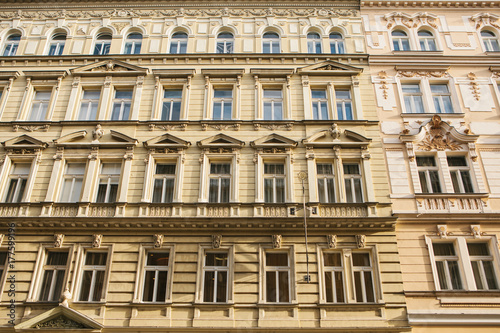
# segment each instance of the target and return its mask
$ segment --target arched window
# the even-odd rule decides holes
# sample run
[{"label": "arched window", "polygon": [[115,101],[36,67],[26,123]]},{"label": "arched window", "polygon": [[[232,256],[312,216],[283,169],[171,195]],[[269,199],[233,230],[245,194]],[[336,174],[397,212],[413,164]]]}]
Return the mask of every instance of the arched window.
[{"label": "arched window", "polygon": [[124,53],[125,54],[140,54],[142,43],[142,34],[138,33],[130,33],[127,37],[125,42]]},{"label": "arched window", "polygon": [[340,33],[334,32],[335,33],[331,33],[329,37],[330,41],[330,45],[331,53],[334,54],[344,54],[345,52],[344,40],[342,35]]},{"label": "arched window", "polygon": [[97,36],[93,55],[105,55],[109,54],[111,43],[112,38],[111,34],[107,33],[102,33]]},{"label": "arched window", "polygon": [[234,45],[234,37],[232,33],[226,32],[221,32],[217,37],[216,49],[216,53],[233,53]]},{"label": "arched window", "polygon": [[437,49],[435,39],[432,33],[428,31],[423,30],[418,32],[418,36],[420,45],[420,49],[423,51],[436,51]]},{"label": "arched window", "polygon": [[500,49],[497,37],[493,32],[485,30],[481,31],[481,35],[483,42],[485,48],[487,52],[496,52],[500,51]]},{"label": "arched window", "polygon": [[55,34],[52,38],[50,42],[49,47],[48,55],[62,55],[64,49],[66,38],[66,34],[60,33],[62,34]]},{"label": "arched window", "polygon": [[187,48],[188,36],[186,33],[182,32],[177,32],[172,35],[170,47],[170,53],[173,54],[183,54],[187,53]]},{"label": "arched window", "polygon": [[277,33],[273,32],[266,32],[263,36],[263,53],[279,53],[281,52],[280,41],[280,37]]},{"label": "arched window", "polygon": [[410,49],[409,39],[407,35],[404,31],[396,30],[392,32],[392,36],[393,44],[394,51],[409,51]]},{"label": "arched window", "polygon": [[21,40],[21,35],[19,34],[13,34],[9,36],[8,36],[5,43],[5,47],[4,49],[3,56],[13,56],[16,54],[19,44],[20,38]]},{"label": "arched window", "polygon": [[320,34],[313,32],[307,34],[307,43],[308,53],[322,53],[321,40]]}]

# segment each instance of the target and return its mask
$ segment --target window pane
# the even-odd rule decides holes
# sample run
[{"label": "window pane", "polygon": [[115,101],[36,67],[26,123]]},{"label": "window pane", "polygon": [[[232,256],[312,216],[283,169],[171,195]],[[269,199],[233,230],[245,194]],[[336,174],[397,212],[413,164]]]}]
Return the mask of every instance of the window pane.
[{"label": "window pane", "polygon": [[275,178],[276,188],[276,203],[284,203],[285,201],[285,183],[283,178],[277,178],[276,180]]},{"label": "window pane", "polygon": [[440,261],[436,261],[436,266],[439,280],[440,288],[440,289],[445,290],[449,289],[446,277],[445,270],[445,262]]},{"label": "window pane", "polygon": [[266,253],[266,266],[288,266],[288,254],[286,253]]},{"label": "window pane", "polygon": [[459,268],[458,263],[457,261],[449,261],[448,264],[450,272],[450,276],[453,289],[455,290],[459,290],[463,289],[462,286]]},{"label": "window pane", "polygon": [[216,302],[226,302],[227,281],[227,272],[222,271],[218,271],[220,272],[217,272],[217,295]]},{"label": "window pane", "polygon": [[64,281],[65,270],[58,270],[56,274],[56,280],[54,288],[53,293],[51,300],[58,301],[61,295],[62,290]]},{"label": "window pane", "polygon": [[342,272],[335,272],[335,284],[336,290],[335,288],[336,294],[337,302],[344,302],[344,291],[343,287],[344,281],[343,282]]},{"label": "window pane", "polygon": [[54,266],[64,266],[67,264],[68,252],[49,252],[47,258],[47,265]]},{"label": "window pane", "polygon": [[204,302],[212,302],[214,301],[215,283],[215,271],[205,271],[205,275],[204,296]]},{"label": "window pane", "polygon": [[478,261],[471,261],[472,268],[476,287],[478,290],[482,290],[486,289],[484,288],[481,276],[480,269],[481,269],[479,266],[480,262]]},{"label": "window pane", "polygon": [[333,288],[332,273],[334,272],[329,271],[325,271],[325,287],[326,301],[329,302],[334,302],[333,293]]},{"label": "window pane", "polygon": [[166,297],[167,277],[167,271],[163,270],[164,271],[158,271],[157,293],[156,297],[156,301],[159,302],[165,302]]},{"label": "window pane", "polygon": [[221,203],[225,203],[229,202],[230,192],[230,179],[228,178],[222,178],[221,181],[221,194],[220,201]]},{"label": "window pane", "polygon": [[353,266],[357,266],[370,267],[371,265],[370,261],[370,257],[368,253],[354,253],[353,252],[352,257]]},{"label": "window pane", "polygon": [[224,253],[217,252],[213,253],[206,253],[205,256],[205,266],[225,266],[225,268],[228,264],[228,257],[227,253]]},{"label": "window pane", "polygon": [[439,175],[438,171],[429,171],[429,174],[433,193],[441,193],[441,191]]},{"label": "window pane", "polygon": [[289,289],[288,272],[286,271],[280,271],[279,273],[278,271],[279,279],[279,302],[289,302]]},{"label": "window pane", "polygon": [[82,284],[80,292],[80,296],[79,301],[89,301],[90,286],[91,284],[93,272],[91,271],[84,271],[83,273],[82,280]]},{"label": "window pane", "polygon": [[433,243],[433,247],[434,255],[437,256],[455,256],[455,251],[453,243]]},{"label": "window pane", "polygon": [[145,301],[149,302],[153,301],[154,284],[155,278],[155,271],[146,271],[145,276],[144,284],[143,297],[143,301]]},{"label": "window pane", "polygon": [[499,289],[498,286],[495,272],[494,268],[493,261],[483,261],[483,265],[487,283],[488,285],[488,289],[491,290],[495,290]]},{"label": "window pane", "polygon": [[106,265],[107,257],[107,253],[103,252],[91,252],[87,253],[86,258],[85,265],[92,266],[104,266]]},{"label": "window pane", "polygon": [[269,302],[276,302],[276,291],[277,289],[276,272],[272,271],[273,272],[266,272],[266,301]]},{"label": "window pane", "polygon": [[324,264],[325,266],[340,267],[342,266],[341,255],[340,253],[324,253]]},{"label": "window pane", "polygon": [[361,273],[363,272],[356,271],[358,272],[354,272],[354,278],[356,302],[363,302],[363,291],[361,279]]},{"label": "window pane", "polygon": [[214,93],[214,97],[217,98],[232,98],[232,90],[215,90]]},{"label": "window pane", "polygon": [[54,271],[52,270],[45,270],[44,274],[41,287],[40,300],[43,301],[48,301],[49,299],[49,294],[53,276]]},{"label": "window pane", "polygon": [[364,274],[364,278],[366,295],[366,301],[369,302],[373,302],[375,301],[374,296],[373,283],[372,276],[371,272],[366,272],[365,270]]},{"label": "window pane", "polygon": [[147,258],[147,266],[168,266],[169,262],[169,253],[167,252],[149,252]]}]

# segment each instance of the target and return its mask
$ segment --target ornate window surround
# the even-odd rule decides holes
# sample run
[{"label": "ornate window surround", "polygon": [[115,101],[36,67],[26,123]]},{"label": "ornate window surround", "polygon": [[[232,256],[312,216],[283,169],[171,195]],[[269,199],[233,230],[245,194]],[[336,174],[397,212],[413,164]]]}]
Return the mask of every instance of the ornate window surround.
[{"label": "ornate window surround", "polygon": [[20,76],[20,73],[16,71],[0,71],[0,94],[1,92],[0,101],[0,119],[5,109],[7,102],[13,83],[16,78]]},{"label": "ornate window surround", "polygon": [[293,70],[270,69],[250,69],[250,73],[253,75],[255,82],[255,104],[256,106],[255,119],[260,121],[264,120],[264,114],[263,95],[264,89],[280,89],[283,94],[283,120],[288,120],[292,119],[292,98],[290,88],[290,78],[293,73]]},{"label": "ornate window surround", "polygon": [[[205,93],[203,111],[204,109],[203,118],[204,121],[213,121],[213,101],[214,89],[231,89],[232,91],[233,102],[232,109],[232,119],[229,121],[235,121],[241,119],[241,80],[244,70],[238,69],[202,69],[201,72],[205,80]],[[216,122],[228,122],[224,120],[219,120]]]}]

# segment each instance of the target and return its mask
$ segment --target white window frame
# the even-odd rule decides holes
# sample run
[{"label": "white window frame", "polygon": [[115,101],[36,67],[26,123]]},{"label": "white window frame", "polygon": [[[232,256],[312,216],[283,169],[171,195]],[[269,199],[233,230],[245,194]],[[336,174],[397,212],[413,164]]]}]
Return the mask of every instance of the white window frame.
[{"label": "white window frame", "polygon": [[[139,32],[133,31],[128,33],[124,43],[123,54],[135,55],[141,53],[143,38],[143,34]],[[140,40],[139,38],[130,38],[131,35],[139,35],[141,36]],[[129,45],[130,47],[130,53],[125,53]]]},{"label": "white window frame", "polygon": [[[93,202],[100,203],[115,203],[119,201],[120,195],[121,184],[123,175],[122,176],[123,170],[123,165],[122,161],[113,161],[103,160],[105,161],[100,161],[99,166],[98,179],[96,180],[95,197],[95,201]],[[102,169],[104,164],[120,164],[121,166],[120,174],[103,174]],[[99,202],[97,201],[99,194],[99,185],[101,184],[101,180],[105,180],[106,188],[105,198],[103,202]],[[114,185],[112,178],[117,178],[117,188],[115,201],[109,202],[111,185]]]},{"label": "white window frame", "polygon": [[[217,72],[212,74],[211,69],[204,73],[202,69],[202,73],[205,77],[205,87],[204,110],[203,120],[219,122],[230,121],[236,121],[240,119],[241,111],[241,72],[239,69],[237,73],[227,73],[227,77],[222,70],[214,70]],[[232,110],[231,119],[225,120],[214,120],[214,90],[232,90]]]},{"label": "white window frame", "polygon": [[[47,115],[51,99],[51,91],[43,90],[37,90],[37,88],[34,92],[31,104],[30,111],[27,121],[44,121],[47,119]],[[44,95],[49,94],[47,99],[40,97]],[[42,110],[45,109],[45,112]]]},{"label": "white window frame", "polygon": [[[297,304],[296,271],[295,245],[283,245],[278,249],[274,249],[269,246],[265,246],[261,245],[259,253],[260,257],[259,260],[260,264],[259,285],[259,304],[274,304],[278,305],[283,304]],[[269,271],[284,271],[288,272],[289,302],[279,302],[278,297],[276,302],[267,302],[267,283],[266,272]],[[288,266],[266,266],[266,253],[287,253]]]},{"label": "white window frame", "polygon": [[[92,55],[106,55],[110,54],[113,37],[111,33],[109,32],[101,32],[96,35],[94,43],[92,50]],[[101,48],[98,53],[96,47],[101,44]],[[109,35],[109,38],[105,38],[103,37],[108,37]]]},{"label": "white window frame", "polygon": [[[335,249],[329,249],[326,244],[317,246],[318,266],[318,281],[320,293],[320,298],[319,303],[323,305],[340,304],[376,304],[384,302],[381,284],[380,265],[378,255],[378,250],[376,245],[367,244],[364,248],[359,249],[348,245],[338,244]],[[326,271],[341,271],[343,274],[343,282],[344,302],[335,302],[335,292],[333,289],[334,295],[334,302],[328,302],[326,292],[325,280],[324,276]],[[356,297],[354,273],[357,271],[370,271],[372,276],[374,302],[367,302],[366,294],[366,286],[364,289],[363,298],[363,302],[357,302]],[[323,253],[341,253],[342,267],[338,268],[328,268],[325,266]],[[371,264],[370,268],[357,268],[353,265],[352,256],[353,253],[365,253],[369,254]]]},{"label": "white window frame", "polygon": [[[56,33],[54,34],[53,34],[49,43],[48,44],[47,55],[56,56],[59,56],[63,54],[67,38],[67,37],[66,33]],[[55,50],[54,54],[51,55],[50,52],[53,46],[55,46]],[[60,37],[64,37],[64,41],[63,39],[55,39]]]},{"label": "white window frame", "polygon": [[182,121],[187,119],[188,114],[191,85],[191,79],[194,72],[192,71],[186,71],[180,74],[176,73],[166,73],[153,71],[153,75],[155,75],[155,86],[159,88],[154,90],[153,107],[151,115],[152,120],[162,121],[163,103],[165,99],[164,96],[166,90],[181,90],[182,93],[180,113],[178,121]]},{"label": "white window frame", "polygon": [[[333,54],[345,54],[346,52],[346,47],[344,35],[341,33],[333,31],[329,35],[329,39],[330,53]],[[332,36],[333,34],[337,34],[341,36],[341,38],[331,38],[331,34]],[[336,50],[334,51],[336,52],[332,52],[332,49]]]},{"label": "white window frame", "polygon": [[[262,109],[263,115],[262,119],[265,120],[278,121],[285,120],[286,118],[285,106],[284,93],[283,89],[280,87],[274,89],[270,87],[264,87],[262,90]],[[275,109],[275,103],[281,103],[281,119],[274,119]],[[265,94],[266,91],[280,91],[281,93],[281,98],[266,97]],[[270,119],[266,119],[267,112],[266,111],[266,106],[265,108],[266,103],[271,103],[271,115]]]},{"label": "white window frame", "polygon": [[[109,119],[113,121],[123,121],[130,120],[132,115],[132,110],[134,103],[134,88],[130,88],[120,87],[115,86],[113,90],[113,97],[110,110]],[[131,98],[117,98],[116,95],[122,91],[131,92]],[[120,109],[118,119],[113,119],[113,115],[114,109],[116,105],[120,105]],[[125,112],[127,103],[129,104],[128,116],[129,117],[125,118]]]},{"label": "white window frame", "polygon": [[[102,95],[102,92],[100,88],[93,89],[84,87],[81,92],[78,111],[76,117],[78,118],[75,120],[84,121],[94,121],[98,119],[100,107],[100,103]],[[85,93],[86,91],[99,92],[99,98],[98,100],[92,99],[85,99]],[[90,115],[88,110],[93,106],[93,104],[96,100],[97,102],[97,106],[96,113],[94,118],[88,117],[93,115],[92,114],[91,112]],[[85,111],[86,115],[85,119],[80,119],[82,110],[83,103],[89,103],[89,106],[87,107],[87,111]]]},{"label": "white window frame", "polygon": [[[332,115],[332,106],[331,102],[332,96],[330,96],[329,91],[326,87],[311,87],[310,91],[311,105],[311,119],[313,120],[331,120],[335,118]],[[327,118],[323,119],[322,115],[320,110],[317,117],[319,118],[315,118],[313,109],[314,111],[313,105],[316,103],[322,107],[323,103],[327,104],[326,105],[327,113]],[[320,91],[320,90],[325,92],[325,97],[323,98],[314,98],[313,95],[313,91]],[[318,109],[321,110],[321,108]]]},{"label": "white window frame", "polygon": [[[3,202],[14,203],[20,203],[26,201],[26,195],[28,185],[28,181],[30,177],[30,172],[32,168],[32,164],[25,162],[13,162],[10,166],[6,184],[5,191],[3,198]],[[13,169],[14,171],[16,165],[20,165],[22,164],[30,166],[27,174],[19,173],[13,174]],[[9,193],[10,185],[12,181],[16,181],[13,195],[13,199],[11,201],[7,201]],[[24,188],[23,193],[19,193],[21,185],[22,180],[26,181]]]},{"label": "white window frame", "polygon": [[[265,53],[264,50],[264,44],[268,43],[270,52],[269,52],[265,54],[278,54],[282,52],[281,49],[281,38],[280,34],[274,31],[265,31],[262,36],[262,53]],[[268,38],[263,37],[268,33],[272,33],[278,35],[278,37]],[[274,49],[276,44],[278,45],[277,47],[279,52],[273,52],[273,48]]]},{"label": "white window frame", "polygon": [[[171,36],[170,38],[169,49],[169,53],[172,54],[187,54],[188,52],[188,47],[189,35],[187,32],[181,31],[174,31]],[[186,37],[180,38],[174,38],[174,34],[175,36],[177,34],[185,34]],[[177,44],[177,52],[172,52],[172,48],[174,44]],[[186,52],[181,52],[183,46],[185,46]]]},{"label": "white window frame", "polygon": [[[412,50],[412,46],[410,38],[410,34],[406,31],[405,30],[396,28],[391,31],[390,34],[391,43],[390,43],[392,51],[403,52],[410,51]],[[395,32],[401,32],[405,34],[407,36],[393,36],[394,31]],[[398,45],[399,50],[394,49],[394,43],[395,41]],[[405,46],[404,41],[408,41],[408,49],[405,49],[404,44]]]},{"label": "white window frame", "polygon": [[[195,303],[204,304],[234,304],[234,246],[231,244],[220,245],[220,248],[214,248],[210,245],[199,245],[198,257],[197,284],[195,299]],[[205,278],[205,270],[215,271],[223,271],[227,272],[227,288],[226,292],[227,297],[226,302],[204,302]],[[205,265],[205,252],[214,253],[225,253],[229,256],[227,260],[228,264],[227,267],[219,266],[209,266],[209,269]],[[216,294],[214,291],[214,297]]]},{"label": "white window frame", "polygon": [[[455,191],[455,193],[467,193],[472,194],[476,192],[476,188],[474,178],[471,169],[470,162],[467,156],[461,155],[447,154],[446,158],[451,157],[463,157],[465,161],[466,166],[450,166],[448,162],[448,168],[450,172],[450,176],[452,180],[452,186]],[[466,192],[465,190],[464,183],[461,172],[465,171],[468,172],[471,183],[472,188],[472,192]],[[453,173],[456,173],[457,181],[458,181],[459,191],[457,192],[456,191],[453,185]]]},{"label": "white window frame", "polygon": [[[264,169],[263,179],[264,202],[268,204],[283,204],[287,202],[287,180],[289,176],[286,172],[287,168],[285,161],[277,161],[267,160],[263,162],[263,171]],[[265,173],[266,165],[283,165],[283,174],[273,173]],[[276,180],[278,179],[282,179],[284,188],[283,191],[283,202],[277,202],[277,189]],[[272,180],[272,197],[273,195],[272,201],[265,201],[266,185],[266,180]]]},{"label": "white window frame", "polygon": [[[235,41],[234,35],[232,32],[226,31],[222,31],[217,34],[216,42],[216,46],[215,53],[222,54],[230,54],[234,53]],[[223,34],[231,34],[233,38],[221,38],[220,35]],[[222,52],[218,52],[220,51],[219,45],[223,46],[222,47]]]},{"label": "white window frame", "polygon": [[[415,161],[417,170],[417,176],[419,180],[422,193],[428,194],[439,193],[445,193],[444,183],[442,177],[442,173],[440,169],[439,161],[435,155],[419,155],[415,157]],[[417,161],[419,157],[433,157],[435,164],[435,166],[418,166]],[[438,176],[439,180],[439,184],[440,190],[439,192],[434,192],[432,185],[431,179],[430,172],[436,172]],[[425,175],[425,180],[428,192],[423,192],[420,177],[422,171]]]},{"label": "white window frame", "polygon": [[[233,193],[233,184],[234,174],[232,174],[233,168],[230,161],[224,160],[211,160],[209,165],[208,184],[208,202],[214,204],[222,203],[227,203],[231,202],[231,193]],[[229,165],[229,174],[211,173],[211,166],[214,164],[218,164]],[[222,193],[222,182],[221,184],[222,179],[229,179],[229,194],[228,201],[221,201]],[[210,201],[210,184],[213,179],[218,180],[217,191],[217,201]]]},{"label": "white window frame", "polygon": [[[436,291],[453,291],[454,289],[441,289],[436,263],[437,258],[434,254],[433,247],[433,243],[453,243],[456,254],[456,258],[460,272],[462,285],[463,289],[456,289],[462,291],[478,291],[476,284],[471,261],[471,257],[468,252],[467,243],[477,242],[478,243],[486,243],[490,253],[489,259],[491,259],[494,263],[493,267],[494,269],[497,287],[498,289],[491,289],[498,291],[500,288],[500,260],[496,236],[482,236],[479,238],[475,238],[472,236],[453,236],[449,235],[445,238],[441,238],[438,236],[433,236],[425,235],[425,240],[429,253],[435,288]],[[479,291],[488,291],[487,288]]]},{"label": "white window frame", "polygon": [[265,120],[264,101],[264,90],[281,90],[282,94],[282,120],[266,120],[267,121],[283,121],[291,119],[291,113],[292,109],[290,88],[290,75],[285,76],[281,73],[271,77],[267,77],[267,75],[262,75],[262,73],[256,72],[250,72],[254,74],[255,86],[255,99],[256,103],[255,114],[255,119],[260,120]]},{"label": "white window frame", "polygon": [[[80,161],[66,160],[64,166],[60,189],[58,196],[59,196],[59,202],[67,202],[71,203],[80,201],[81,196],[84,186],[86,167],[86,161]],[[70,193],[74,193],[74,189],[75,179],[81,174],[73,174],[67,175],[68,166],[71,164],[83,164],[84,166],[83,172],[81,175],[81,181],[82,183],[80,191],[78,195],[78,201],[64,201],[64,198],[62,196],[64,192],[64,188],[66,180],[71,180]]]},{"label": "white window frame", "polygon": [[[35,122],[47,122],[51,120],[53,115],[57,98],[60,91],[60,85],[64,75],[63,72],[58,71],[49,77],[40,77],[36,74],[32,77],[28,76],[25,91],[19,112],[16,120],[20,121]],[[48,101],[46,113],[44,119],[36,120],[30,120],[34,101],[38,91],[43,92],[50,92],[50,100]],[[29,75],[32,73],[24,73]]]},{"label": "white window frame", "polygon": [[[176,179],[177,165],[175,162],[171,163],[163,163],[156,161],[155,166],[153,177],[153,183],[152,185],[153,189],[152,202],[155,203],[172,203],[174,199],[175,195]],[[158,174],[157,171],[158,165],[173,165],[175,168],[175,172],[172,174]],[[154,194],[156,186],[156,180],[162,180],[161,191],[161,198],[159,202],[153,201],[154,198]],[[166,182],[169,180],[173,180],[172,200],[166,200]]]},{"label": "white window frame", "polygon": [[[500,51],[500,44],[498,36],[498,33],[494,30],[490,28],[486,28],[479,31],[479,38],[480,36],[482,46],[485,52],[498,52]],[[495,36],[490,36],[486,37],[482,35],[483,32],[487,32],[492,34]],[[495,50],[495,47],[499,49],[499,50]],[[495,42],[494,44],[492,43]]]},{"label": "white window frame", "polygon": [[[269,153],[262,149],[257,149],[257,166],[255,170],[256,187],[255,188],[255,203],[265,203],[265,195],[264,172],[264,164],[284,164],[285,180],[285,201],[278,204],[283,205],[287,203],[294,202],[294,187],[293,178],[289,175],[293,175],[292,150],[287,148],[283,153]],[[271,202],[266,204],[272,204]]]},{"label": "white window frame", "polygon": [[[399,78],[396,80],[399,92],[399,97],[402,115],[409,114],[437,114],[441,115],[452,114],[459,114],[464,112],[461,109],[454,81],[453,79],[446,79],[444,80],[440,79],[436,80],[425,77],[421,77],[413,80],[406,80]],[[442,95],[450,96],[452,111],[451,113],[443,112],[445,113],[437,113],[435,106],[433,96],[438,96]],[[424,113],[416,113],[411,110],[407,110],[404,97],[410,94],[415,96],[419,95],[422,100],[423,109]],[[403,86],[406,84],[415,84],[419,86],[420,93],[403,93]],[[432,93],[431,86],[434,85],[446,85],[448,90],[448,94],[444,94]]]},{"label": "white window frame", "polygon": [[[20,41],[22,38],[22,34],[18,32],[13,32],[6,36],[5,39],[4,45],[2,51],[2,56],[14,56],[16,55],[19,48]],[[9,38],[19,36],[19,39],[17,39],[13,40]],[[11,48],[8,50],[6,49]]]},{"label": "white window frame", "polygon": [[[316,31],[312,31],[308,33],[306,37],[307,41],[307,53],[310,54],[322,54],[323,52],[323,46],[322,48],[323,39],[320,33],[314,32]],[[313,36],[313,35],[320,37],[318,39],[312,37],[311,38],[308,36]],[[319,44],[319,52],[316,52],[316,51]]]},{"label": "white window frame", "polygon": [[[151,245],[146,245],[140,244],[139,251],[138,270],[136,276],[135,288],[134,289],[133,303],[154,304],[172,304],[173,277],[175,268],[175,245],[171,244],[163,244],[161,247],[157,248]],[[155,302],[143,301],[145,275],[147,260],[147,254],[150,252],[169,252],[169,261],[167,277],[167,285],[165,302]]]},{"label": "white window frame", "polygon": [[[336,118],[334,119],[341,120],[354,120],[355,118],[355,114],[353,96],[351,89],[347,88],[343,89],[340,86],[337,90],[336,88],[333,96],[335,100],[335,110]],[[337,95],[338,90],[339,91],[346,91],[350,94],[348,99],[340,99]],[[346,109],[346,104],[350,104],[351,112],[350,116],[349,118]],[[339,112],[338,108],[340,102],[341,104],[342,117],[343,118],[339,117]]]},{"label": "white window frame", "polygon": [[151,153],[148,161],[144,183],[144,189],[142,202],[152,202],[153,198],[154,182],[157,164],[175,164],[176,172],[174,182],[174,190],[172,202],[168,204],[182,202],[182,185],[184,173],[184,163],[181,162],[184,158],[184,151],[180,151],[182,152],[169,154],[166,158],[164,153]]},{"label": "white window frame", "polygon": [[[365,190],[365,184],[363,172],[363,167],[362,163],[358,160],[350,161],[352,160],[342,160],[342,175],[343,187],[345,195],[345,202],[349,202],[347,200],[348,195],[347,192],[347,188],[345,184],[348,180],[351,184],[351,190],[352,188],[351,196],[353,201],[350,203],[362,203],[366,201]],[[344,165],[358,165],[359,174],[345,174],[344,169]],[[356,178],[360,180],[360,188],[361,192],[360,194],[361,198],[361,202],[356,202],[356,195],[355,182]]]},{"label": "white window frame", "polygon": [[[66,251],[62,251],[58,249],[54,249],[52,250],[46,251],[44,258],[44,262],[42,268],[42,274],[40,284],[41,282],[38,298],[41,301],[58,302],[60,297],[54,299],[54,294],[56,291],[57,286],[56,285],[57,275],[56,277],[56,272],[63,270],[64,271],[63,280],[63,286],[60,286],[60,295],[61,297],[64,290],[66,278],[69,273],[68,271],[71,257],[71,254]],[[65,265],[47,265],[46,262],[50,252],[65,252],[68,254],[67,259]],[[41,300],[43,289],[43,284],[45,272],[49,270],[54,272],[51,279],[51,283],[49,289],[49,293],[48,300]]]},{"label": "white window frame", "polygon": [[[422,51],[428,51],[432,52],[433,51],[438,51],[438,46],[436,38],[434,32],[427,29],[422,29],[418,31],[417,32],[418,41],[419,49]],[[422,32],[426,32],[430,34],[432,35],[430,36],[420,36],[419,33]],[[434,50],[430,48],[430,42],[431,40],[434,44]],[[423,49],[422,47],[422,42],[424,45]]]},{"label": "white window frame", "polygon": [[[315,165],[316,167],[315,172],[316,170],[316,188],[318,192],[318,202],[327,204],[330,203],[337,203],[339,194],[338,185],[338,176],[336,176],[336,170],[335,163],[331,161],[316,161]],[[325,165],[330,165],[332,168],[332,174],[325,174],[321,173],[321,174],[317,172],[317,168],[318,164]],[[333,187],[334,197],[330,198],[328,194],[328,189],[327,180],[332,178],[333,182]],[[320,180],[321,182],[322,180],[325,193],[323,193],[324,197],[328,199],[327,202],[322,202],[320,199],[321,196],[319,192],[319,185]]]},{"label": "white window frame", "polygon": [[[164,89],[163,91],[163,95],[162,100],[159,120],[164,121],[178,121],[182,119],[183,117],[183,90],[182,88],[180,89]],[[181,97],[171,97],[169,98],[165,97],[165,92],[167,91],[180,91],[181,95]],[[179,119],[172,119],[173,117],[173,107],[175,103],[179,103]],[[166,119],[163,119],[164,107],[165,103],[169,103],[170,105],[170,111],[167,115]]]},{"label": "white window frame", "polygon": [[[213,90],[212,103],[212,119],[210,120],[219,121],[229,121],[233,120],[234,110],[235,105],[234,96],[234,91],[231,86],[231,89],[219,88],[214,88]],[[224,108],[225,104],[230,102],[231,104],[231,119],[224,119]],[[215,96],[216,92],[217,91],[231,91],[231,97],[217,97]],[[214,113],[216,103],[220,103],[221,117],[221,119],[215,119],[215,113]]]},{"label": "white window frame", "polygon": [[[114,245],[101,245],[101,248],[93,248],[90,246],[79,246],[77,256],[77,261],[73,281],[75,281],[72,287],[71,294],[75,295],[73,303],[102,303],[106,301],[109,284],[112,259],[114,249]],[[96,271],[104,271],[102,296],[100,300],[90,301],[86,300],[80,301],[82,284],[83,282],[83,272],[89,269],[95,272]],[[107,259],[105,267],[99,266],[89,266],[85,269],[85,263],[86,257],[89,252],[101,252],[107,253]],[[87,298],[92,294],[92,285]],[[93,273],[93,281],[95,275]]]}]

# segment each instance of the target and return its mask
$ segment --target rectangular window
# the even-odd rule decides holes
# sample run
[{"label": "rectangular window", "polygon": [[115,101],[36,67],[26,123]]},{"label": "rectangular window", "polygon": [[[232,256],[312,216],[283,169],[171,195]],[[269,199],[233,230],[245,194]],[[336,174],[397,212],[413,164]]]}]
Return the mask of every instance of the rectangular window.
[{"label": "rectangular window", "polygon": [[423,104],[422,95],[419,84],[402,84],[403,97],[405,106],[405,113],[423,113],[425,112]]},{"label": "rectangular window", "polygon": [[351,203],[359,203],[363,202],[362,191],[361,173],[360,172],[359,164],[343,164],[344,179],[344,183],[346,195],[346,202]]},{"label": "rectangular window", "polygon": [[233,97],[232,90],[214,90],[213,111],[213,120],[232,120],[232,107]]},{"label": "rectangular window", "polygon": [[152,201],[155,203],[171,203],[173,200],[176,168],[176,164],[156,164],[156,172],[154,176],[154,182],[153,197]]},{"label": "rectangular window", "polygon": [[80,291],[79,296],[79,301],[94,302],[98,302],[103,298],[104,286],[107,264],[108,252],[89,252],[86,253],[82,274]]},{"label": "rectangular window", "polygon": [[117,194],[121,171],[121,163],[102,163],[99,178],[99,183],[97,197],[96,202],[101,203],[111,203],[116,201]]},{"label": "rectangular window", "polygon": [[264,120],[283,120],[283,97],[282,90],[265,89],[263,92],[264,114]]},{"label": "rectangular window", "polygon": [[214,203],[226,203],[230,200],[231,164],[229,163],[210,163],[209,188],[209,202]]},{"label": "rectangular window", "polygon": [[144,277],[143,300],[145,302],[165,302],[167,295],[167,283],[169,264],[169,252],[149,252],[147,254]]},{"label": "rectangular window", "polygon": [[420,182],[422,193],[441,193],[441,188],[440,181],[439,172],[434,156],[417,156],[416,159],[417,166]]},{"label": "rectangular window", "polygon": [[447,156],[447,160],[449,168],[454,190],[455,193],[473,193],[474,191],[470,174],[469,168],[467,164],[466,158],[463,156]]},{"label": "rectangular window", "polygon": [[327,120],[329,119],[328,110],[328,103],[326,90],[311,90],[312,103],[313,119],[316,120]]},{"label": "rectangular window", "polygon": [[111,120],[128,120],[129,118],[133,92],[132,90],[115,90],[115,97],[113,101],[113,106]]},{"label": "rectangular window", "polygon": [[43,276],[39,300],[42,301],[59,301],[64,285],[64,280],[66,272],[68,259],[68,251],[48,251],[45,264],[43,268]]},{"label": "rectangular window", "polygon": [[79,113],[78,120],[95,120],[97,117],[98,106],[100,98],[100,90],[84,90],[83,95],[81,100],[80,109]]},{"label": "rectangular window", "polygon": [[32,104],[31,112],[29,118],[30,121],[42,121],[46,120],[48,107],[50,102],[51,92],[49,91],[36,91],[33,99]]},{"label": "rectangular window", "polygon": [[454,243],[448,242],[446,243],[432,243],[435,261],[439,282],[440,290],[463,290],[459,264],[459,259],[455,251]]},{"label": "rectangular window", "polygon": [[354,286],[355,296],[356,302],[375,302],[375,298],[373,278],[373,271],[371,263],[370,254],[363,252],[352,252],[352,266],[354,278]]},{"label": "rectangular window", "polygon": [[290,266],[288,253],[270,252],[265,252],[265,284],[266,302],[290,302]]},{"label": "rectangular window", "polygon": [[5,202],[10,203],[22,202],[28,178],[31,167],[31,164],[27,163],[14,163],[11,168],[9,178],[9,182],[8,189],[6,195]]},{"label": "rectangular window", "polygon": [[344,277],[344,270],[342,258],[342,253],[338,252],[323,252],[324,268],[324,276],[325,290],[326,302],[333,303],[344,303],[345,299],[344,284],[345,286]]},{"label": "rectangular window", "polygon": [[3,281],[4,274],[7,270],[8,259],[8,255],[7,251],[0,251],[0,282]]},{"label": "rectangular window", "polygon": [[284,164],[266,163],[264,165],[264,197],[266,203],[285,203],[285,168]]},{"label": "rectangular window", "polygon": [[228,259],[228,252],[206,252],[205,257],[203,271],[204,286],[203,293],[203,302],[227,302],[228,286],[228,276],[229,272]]},{"label": "rectangular window", "polygon": [[430,86],[434,103],[435,111],[437,113],[453,113],[453,109],[451,99],[451,94],[446,84],[431,84]]},{"label": "rectangular window", "polygon": [[317,163],[317,181],[319,200],[320,203],[333,203],[336,201],[335,194],[335,179],[333,171],[333,165],[331,164]]},{"label": "rectangular window", "polygon": [[351,94],[349,90],[335,90],[336,102],[337,112],[337,116],[339,120],[353,120],[352,105],[352,103]]},{"label": "rectangular window", "polygon": [[494,268],[495,264],[487,243],[472,242],[468,242],[467,247],[470,260],[474,277],[475,285],[477,290],[499,290],[497,280]]},{"label": "rectangular window", "polygon": [[182,90],[165,90],[164,93],[162,111],[161,116],[161,120],[166,121],[176,121],[180,119],[181,110],[182,94]]},{"label": "rectangular window", "polygon": [[80,198],[82,187],[83,179],[85,171],[86,163],[69,163],[66,164],[63,182],[63,185],[60,197],[60,202],[78,202]]}]

